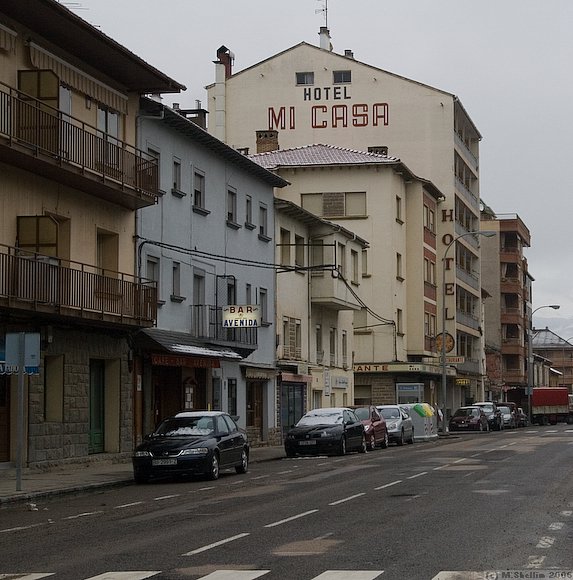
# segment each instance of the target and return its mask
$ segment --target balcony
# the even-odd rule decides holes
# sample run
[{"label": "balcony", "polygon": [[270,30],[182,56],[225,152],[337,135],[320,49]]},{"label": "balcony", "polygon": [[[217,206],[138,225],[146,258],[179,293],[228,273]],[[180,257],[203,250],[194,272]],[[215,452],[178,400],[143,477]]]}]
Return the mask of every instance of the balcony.
[{"label": "balcony", "polygon": [[137,209],[153,205],[158,194],[158,163],[156,159],[126,143],[106,135],[94,128],[0,82],[0,161],[38,174],[62,184],[130,209]]},{"label": "balcony", "polygon": [[360,310],[361,306],[356,298],[341,277],[337,277],[337,272],[324,271],[324,272],[313,273],[311,277],[311,300],[313,304],[322,306],[329,309],[336,310]]},{"label": "balcony", "polygon": [[501,312],[501,321],[502,325],[506,325],[513,324],[523,326],[524,318],[524,314],[522,309],[518,307],[502,307]]},{"label": "balcony", "polygon": [[203,304],[202,305],[192,305],[192,323],[191,334],[195,338],[214,343],[221,346],[226,346],[235,349],[240,348],[244,349],[243,353],[247,351],[252,352],[258,348],[258,328],[227,328],[223,327],[223,307]]},{"label": "balcony", "polygon": [[107,270],[103,274],[98,267],[23,251],[17,248],[0,245],[0,308],[46,315],[55,315],[69,319],[79,319],[139,327],[154,326],[157,313],[157,291],[154,283],[140,281],[131,275]]}]

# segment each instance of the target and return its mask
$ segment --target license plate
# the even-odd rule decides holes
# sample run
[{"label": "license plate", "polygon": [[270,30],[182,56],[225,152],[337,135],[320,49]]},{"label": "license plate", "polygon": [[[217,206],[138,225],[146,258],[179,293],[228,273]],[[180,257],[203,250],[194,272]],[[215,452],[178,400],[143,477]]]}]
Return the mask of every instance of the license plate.
[{"label": "license plate", "polygon": [[316,445],[316,441],[314,440],[307,440],[303,441],[299,441],[299,445]]},{"label": "license plate", "polygon": [[160,466],[177,465],[177,459],[173,458],[173,459],[169,458],[167,459],[153,459],[152,462],[152,466]]}]

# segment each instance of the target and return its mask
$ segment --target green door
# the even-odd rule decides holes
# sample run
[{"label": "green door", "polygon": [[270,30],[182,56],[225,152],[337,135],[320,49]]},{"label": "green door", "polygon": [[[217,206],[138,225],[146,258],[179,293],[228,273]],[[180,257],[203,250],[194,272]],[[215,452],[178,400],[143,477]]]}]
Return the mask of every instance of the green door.
[{"label": "green door", "polygon": [[104,402],[105,372],[105,360],[90,360],[90,383],[89,388],[90,392],[89,425],[89,453],[104,453],[105,410]]}]

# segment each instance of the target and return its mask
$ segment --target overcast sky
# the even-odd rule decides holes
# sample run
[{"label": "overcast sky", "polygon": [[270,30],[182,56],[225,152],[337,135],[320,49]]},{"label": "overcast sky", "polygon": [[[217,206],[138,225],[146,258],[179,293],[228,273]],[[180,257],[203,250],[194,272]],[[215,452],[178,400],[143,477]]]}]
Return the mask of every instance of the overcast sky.
[{"label": "overcast sky", "polygon": [[[560,310],[543,309],[534,316],[535,327],[548,326],[566,339],[573,335],[573,181],[569,176],[573,161],[573,0],[328,0],[328,23],[335,53],[353,50],[355,59],[458,95],[483,137],[480,148],[481,197],[497,214],[518,214],[531,232],[531,248],[526,250],[530,271],[534,278],[533,307],[560,303]],[[217,2],[186,0],[60,0],[77,14],[154,66],[188,87],[185,93],[164,99],[166,103],[179,102],[185,108],[193,108],[198,98],[206,109],[206,86],[214,81],[215,50],[223,44],[235,53],[234,71],[238,71],[303,41],[318,45],[318,29],[325,24],[324,0],[221,0]]]}]

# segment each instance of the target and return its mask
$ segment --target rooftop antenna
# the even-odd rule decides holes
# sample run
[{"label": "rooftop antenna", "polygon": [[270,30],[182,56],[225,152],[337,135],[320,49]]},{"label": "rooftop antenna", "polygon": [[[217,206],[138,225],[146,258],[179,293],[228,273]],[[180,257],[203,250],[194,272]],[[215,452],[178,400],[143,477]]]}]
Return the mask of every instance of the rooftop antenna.
[{"label": "rooftop antenna", "polygon": [[317,14],[321,13],[324,15],[325,23],[325,27],[328,28],[328,0],[322,0],[323,4],[322,4],[321,8],[315,10],[315,14]]}]

